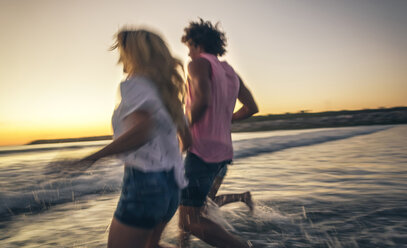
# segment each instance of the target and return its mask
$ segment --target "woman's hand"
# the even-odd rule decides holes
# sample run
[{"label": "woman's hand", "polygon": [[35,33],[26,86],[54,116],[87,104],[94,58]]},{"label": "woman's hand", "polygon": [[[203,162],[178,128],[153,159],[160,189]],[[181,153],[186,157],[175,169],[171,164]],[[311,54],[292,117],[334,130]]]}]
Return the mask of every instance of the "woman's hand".
[{"label": "woman's hand", "polygon": [[70,178],[75,177],[81,175],[86,171],[94,164],[95,160],[93,160],[89,158],[80,159],[66,158],[62,158],[64,159],[60,159],[50,162],[47,166],[44,173],[49,177],[54,178],[61,177],[65,177]]},{"label": "woman's hand", "polygon": [[90,168],[98,159],[97,159],[93,157],[92,158],[93,154],[82,159],[75,161],[72,162],[71,167],[71,168],[75,170],[84,171]]},{"label": "woman's hand", "polygon": [[91,154],[93,155],[90,155],[78,161],[78,163],[91,163],[91,164],[95,163],[98,159],[99,158],[96,158],[95,154]]}]

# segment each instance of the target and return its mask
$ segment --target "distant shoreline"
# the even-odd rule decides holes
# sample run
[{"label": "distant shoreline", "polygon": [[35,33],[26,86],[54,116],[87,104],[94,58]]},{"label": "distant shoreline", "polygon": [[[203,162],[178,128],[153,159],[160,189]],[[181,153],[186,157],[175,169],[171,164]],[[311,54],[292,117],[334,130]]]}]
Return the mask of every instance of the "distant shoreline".
[{"label": "distant shoreline", "polygon": [[39,140],[35,140],[25,145],[45,144],[62,143],[76,142],[93,141],[110,140],[112,139],[112,135],[106,135],[104,136],[95,136],[87,137],[75,138],[57,139],[49,139]]},{"label": "distant shoreline", "polygon": [[[407,124],[407,107],[397,107],[393,108],[370,109],[350,111],[349,110],[321,112],[317,113],[308,113],[304,111],[297,113],[290,113],[274,115],[255,116],[241,122],[233,123],[232,128],[232,132],[250,132],[263,131],[284,130],[305,129],[318,128],[341,127],[367,125],[379,125],[402,124]],[[63,143],[74,142],[94,141],[109,140],[113,139],[111,135],[105,135],[103,136],[84,137],[78,138],[54,139],[50,139],[34,140],[26,145],[43,144]]]},{"label": "distant shoreline", "polygon": [[403,124],[407,124],[407,107],[396,107],[394,108],[390,108],[370,109],[349,111],[349,110],[312,113],[303,112],[297,113],[290,113],[278,115],[259,116],[255,116],[246,120],[233,124],[232,128],[232,132],[245,132],[262,131],[285,130],[302,129],[319,128],[342,127],[370,125],[380,125]]}]

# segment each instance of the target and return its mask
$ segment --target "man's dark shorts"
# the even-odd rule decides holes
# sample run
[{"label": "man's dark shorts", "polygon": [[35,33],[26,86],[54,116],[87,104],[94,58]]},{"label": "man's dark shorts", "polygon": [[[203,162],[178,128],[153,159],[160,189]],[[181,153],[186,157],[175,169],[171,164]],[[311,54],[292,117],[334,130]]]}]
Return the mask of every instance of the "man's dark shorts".
[{"label": "man's dark shorts", "polygon": [[230,161],[224,161],[217,163],[208,163],[204,161],[199,157],[192,153],[188,152],[185,159],[185,171],[186,177],[189,182],[188,186],[182,190],[181,197],[181,201],[180,205],[186,206],[199,207],[204,206],[207,196],[217,175]]}]

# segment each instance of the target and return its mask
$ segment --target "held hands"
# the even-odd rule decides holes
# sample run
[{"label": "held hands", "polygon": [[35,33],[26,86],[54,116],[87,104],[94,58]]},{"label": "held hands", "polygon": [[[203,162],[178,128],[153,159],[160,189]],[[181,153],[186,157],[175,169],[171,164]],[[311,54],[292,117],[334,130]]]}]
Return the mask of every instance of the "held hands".
[{"label": "held hands", "polygon": [[185,126],[178,130],[178,136],[180,147],[181,152],[184,152],[188,150],[188,149],[192,144],[192,137],[188,126],[186,124]]},{"label": "held hands", "polygon": [[179,140],[180,150],[182,152],[186,152],[191,145],[191,141],[189,140],[184,140],[180,137],[179,136]]}]

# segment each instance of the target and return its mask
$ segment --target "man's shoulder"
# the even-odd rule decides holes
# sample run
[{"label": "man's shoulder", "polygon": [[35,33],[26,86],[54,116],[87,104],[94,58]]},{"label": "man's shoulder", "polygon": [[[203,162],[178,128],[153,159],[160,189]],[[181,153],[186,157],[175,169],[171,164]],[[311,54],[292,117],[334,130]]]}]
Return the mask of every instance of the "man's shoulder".
[{"label": "man's shoulder", "polygon": [[196,72],[205,71],[209,71],[211,67],[210,61],[208,59],[201,57],[198,58],[193,60],[188,64],[188,69],[190,73],[195,74]]},{"label": "man's shoulder", "polygon": [[189,66],[193,66],[206,65],[210,65],[210,61],[206,58],[204,57],[200,57],[198,58],[193,60],[187,65]]}]

